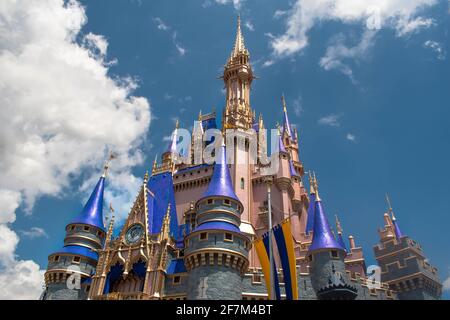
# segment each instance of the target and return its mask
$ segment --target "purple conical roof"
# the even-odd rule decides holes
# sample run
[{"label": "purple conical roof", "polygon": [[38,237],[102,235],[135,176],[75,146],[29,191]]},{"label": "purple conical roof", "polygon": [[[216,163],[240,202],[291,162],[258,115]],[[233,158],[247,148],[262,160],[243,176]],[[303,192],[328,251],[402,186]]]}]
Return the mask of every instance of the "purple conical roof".
[{"label": "purple conical roof", "polygon": [[232,182],[231,177],[228,166],[226,162],[226,148],[224,144],[220,149],[218,157],[214,166],[214,170],[213,175],[209,184],[208,188],[204,194],[203,194],[202,198],[211,197],[215,197],[219,196],[226,197],[236,200],[236,201],[240,201],[234,191]]},{"label": "purple conical roof", "polygon": [[345,250],[335,239],[330,227],[323,208],[322,203],[320,199],[316,199],[315,203],[314,214],[314,218],[313,239],[308,251],[315,251],[323,249],[328,249]]},{"label": "purple conical roof", "polygon": [[105,230],[103,222],[103,199],[105,182],[105,178],[103,175],[98,182],[96,186],[89,199],[85,205],[82,211],[71,223],[77,223],[89,225]]}]

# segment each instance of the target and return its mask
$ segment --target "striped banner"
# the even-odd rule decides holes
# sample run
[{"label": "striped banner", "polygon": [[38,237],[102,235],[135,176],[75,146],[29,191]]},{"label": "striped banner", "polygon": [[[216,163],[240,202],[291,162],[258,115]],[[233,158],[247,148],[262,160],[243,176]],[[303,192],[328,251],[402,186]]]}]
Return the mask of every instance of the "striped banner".
[{"label": "striped banner", "polygon": [[285,285],[286,295],[287,300],[298,300],[298,289],[297,278],[296,263],[293,238],[291,230],[291,224],[290,219],[282,221],[281,225],[278,225],[273,228],[275,237],[282,266]]},{"label": "striped banner", "polygon": [[[273,288],[271,288],[270,262],[269,257],[269,238],[267,233],[264,234],[262,239],[255,240],[254,245],[257,254],[260,261],[265,280],[266,284],[266,287],[268,291],[269,297],[271,297]],[[273,264],[273,271],[275,290],[275,295],[277,300],[281,299],[280,289],[277,275],[276,270],[276,264],[274,259]]]}]

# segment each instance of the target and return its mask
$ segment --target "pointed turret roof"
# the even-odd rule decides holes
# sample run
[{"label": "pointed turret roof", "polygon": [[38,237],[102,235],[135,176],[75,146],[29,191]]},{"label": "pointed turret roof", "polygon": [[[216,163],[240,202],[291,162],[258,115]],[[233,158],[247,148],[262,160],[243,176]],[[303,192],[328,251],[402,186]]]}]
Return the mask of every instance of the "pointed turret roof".
[{"label": "pointed turret roof", "polygon": [[103,219],[103,199],[105,183],[106,175],[106,171],[101,177],[98,182],[89,199],[85,205],[82,211],[71,223],[72,224],[76,223],[89,225],[105,230]]},{"label": "pointed turret roof", "polygon": [[343,239],[343,232],[342,227],[337,215],[336,216],[336,227],[338,235],[337,237],[337,241],[347,252],[347,246],[346,248],[345,241]]},{"label": "pointed turret roof", "polygon": [[326,249],[332,249],[346,251],[335,239],[332,232],[325,214],[319,194],[316,187],[316,195],[314,211],[314,220],[313,237],[312,242],[309,248],[309,252],[316,251]]},{"label": "pointed turret roof", "polygon": [[397,239],[401,239],[399,238],[403,237],[403,233],[401,231],[398,223],[393,213],[392,214],[392,220],[394,227],[394,231]]},{"label": "pointed turret roof", "polygon": [[225,197],[233,199],[239,202],[239,199],[235,193],[233,187],[231,177],[228,166],[226,162],[226,148],[224,143],[220,149],[218,157],[216,157],[216,162],[215,162],[213,175],[209,183],[208,188],[201,198],[212,197]]},{"label": "pointed turret roof", "polygon": [[238,18],[237,33],[235,43],[232,54],[232,57],[236,57],[237,56],[241,53],[244,53],[246,50],[244,40],[241,29],[241,20],[239,15]]},{"label": "pointed turret roof", "polygon": [[283,129],[283,133],[286,132],[288,136],[292,138],[293,137],[289,120],[287,112],[287,109],[285,100],[284,95],[282,95],[283,113],[284,118]]}]

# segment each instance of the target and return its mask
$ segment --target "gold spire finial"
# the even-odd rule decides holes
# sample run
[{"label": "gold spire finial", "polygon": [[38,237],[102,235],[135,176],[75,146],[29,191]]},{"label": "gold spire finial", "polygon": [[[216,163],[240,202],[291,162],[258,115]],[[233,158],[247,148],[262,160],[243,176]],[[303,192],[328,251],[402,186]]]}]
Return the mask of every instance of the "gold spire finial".
[{"label": "gold spire finial", "polygon": [[309,181],[310,189],[310,194],[315,194],[315,190],[313,177],[311,173],[311,171],[309,171],[307,172]]},{"label": "gold spire finial", "polygon": [[321,201],[321,199],[319,195],[318,186],[318,180],[317,180],[315,172],[313,171],[314,186],[316,197],[316,201]]},{"label": "gold spire finial", "polygon": [[104,178],[106,178],[110,167],[110,163],[112,160],[117,158],[117,156],[112,152],[110,152],[108,159],[105,161],[104,168],[102,176]]},{"label": "gold spire finial", "polygon": [[240,53],[245,51],[244,39],[242,35],[241,26],[241,20],[240,15],[238,15],[238,19],[237,32],[235,44],[234,49],[232,55],[234,57],[238,56],[239,54]]},{"label": "gold spire finial", "polygon": [[179,119],[176,120],[175,128],[178,129],[179,129]]},{"label": "gold spire finial", "polygon": [[342,235],[343,232],[341,224],[338,218],[338,215],[335,215],[336,223],[336,228],[339,235]]},{"label": "gold spire finial", "polygon": [[145,185],[148,181],[149,176],[149,172],[147,170],[144,176],[144,183]]},{"label": "gold spire finial", "polygon": [[198,121],[202,121],[202,112],[200,109],[199,114]]},{"label": "gold spire finial", "polygon": [[392,220],[396,220],[391,204],[391,202],[388,194],[387,193],[385,194],[387,205],[388,203],[388,211],[391,215],[392,216]]},{"label": "gold spire finial", "polygon": [[284,94],[283,92],[281,99],[282,99],[283,111],[285,112],[287,111],[285,97],[284,98]]}]

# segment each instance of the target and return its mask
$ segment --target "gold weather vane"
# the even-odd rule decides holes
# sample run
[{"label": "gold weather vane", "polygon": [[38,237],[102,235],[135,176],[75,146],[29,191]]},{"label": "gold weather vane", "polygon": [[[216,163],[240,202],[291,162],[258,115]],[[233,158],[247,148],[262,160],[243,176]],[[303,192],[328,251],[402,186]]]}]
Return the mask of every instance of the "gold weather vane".
[{"label": "gold weather vane", "polygon": [[111,152],[110,153],[108,159],[105,163],[104,165],[104,169],[102,177],[105,178],[106,178],[109,170],[110,164],[111,161],[117,158],[117,155],[115,153]]},{"label": "gold weather vane", "polygon": [[395,220],[396,219],[394,213],[393,209],[392,208],[390,199],[388,194],[387,193],[385,194],[387,205],[388,203],[388,210],[391,215],[393,220]]}]

